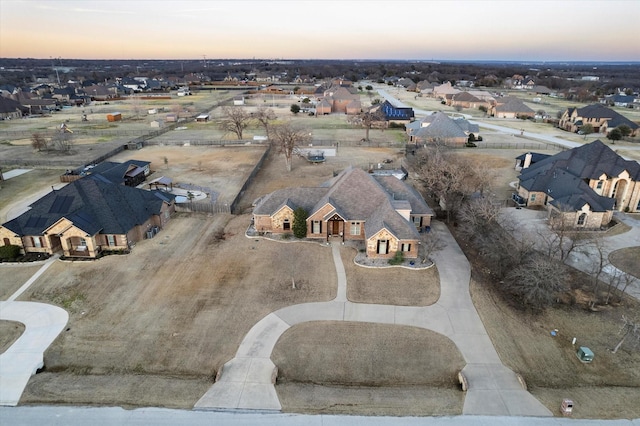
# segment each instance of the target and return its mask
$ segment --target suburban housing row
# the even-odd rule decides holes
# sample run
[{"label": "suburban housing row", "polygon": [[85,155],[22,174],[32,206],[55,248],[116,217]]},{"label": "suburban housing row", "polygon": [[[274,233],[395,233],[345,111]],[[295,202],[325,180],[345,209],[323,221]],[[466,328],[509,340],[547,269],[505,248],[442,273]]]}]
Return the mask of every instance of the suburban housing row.
[{"label": "suburban housing row", "polygon": [[546,206],[550,217],[566,226],[573,226],[585,229],[598,229],[609,224],[615,211],[640,212],[640,166],[638,162],[624,159],[601,141],[596,141],[550,156],[542,154],[528,153],[518,157],[516,167],[522,170],[519,178],[518,193],[514,195],[514,201],[523,206]]},{"label": "suburban housing row", "polygon": [[338,238],[342,241],[362,241],[366,243],[366,256],[373,258],[391,258],[400,250],[406,258],[418,258],[418,247],[420,243],[420,233],[429,229],[433,213],[419,193],[403,181],[393,176],[377,176],[352,167],[345,170],[329,181],[318,187],[307,187],[287,188],[273,192],[257,200],[253,212],[254,226],[257,232],[291,233],[295,210],[300,207],[307,211],[307,238],[319,240]]}]

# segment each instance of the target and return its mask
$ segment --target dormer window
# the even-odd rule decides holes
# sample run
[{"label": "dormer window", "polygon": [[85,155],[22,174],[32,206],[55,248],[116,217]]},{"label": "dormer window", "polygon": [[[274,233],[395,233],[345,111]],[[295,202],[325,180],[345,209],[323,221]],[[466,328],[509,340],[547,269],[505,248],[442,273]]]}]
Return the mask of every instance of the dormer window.
[{"label": "dormer window", "polygon": [[601,180],[599,181],[598,182],[596,186],[596,189],[600,189],[598,190],[602,189],[603,185],[604,182]]}]

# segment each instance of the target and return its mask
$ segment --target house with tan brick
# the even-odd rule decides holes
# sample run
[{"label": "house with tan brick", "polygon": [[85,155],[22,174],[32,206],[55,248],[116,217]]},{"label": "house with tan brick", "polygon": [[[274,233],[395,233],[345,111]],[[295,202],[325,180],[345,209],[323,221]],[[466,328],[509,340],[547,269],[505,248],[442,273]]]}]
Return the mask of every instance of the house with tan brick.
[{"label": "house with tan brick", "polygon": [[559,127],[570,132],[578,132],[583,126],[588,124],[592,126],[594,133],[601,133],[606,134],[613,129],[622,125],[627,125],[632,131],[631,136],[637,136],[640,131],[640,125],[632,121],[615,111],[601,104],[593,104],[580,108],[569,108],[565,110],[559,122]]},{"label": "house with tan brick", "polygon": [[433,213],[419,193],[403,181],[393,176],[376,176],[359,169],[350,167],[319,187],[307,187],[287,188],[273,192],[256,201],[253,213],[254,226],[257,232],[284,233],[291,233],[294,219],[294,211],[301,207],[307,211],[307,238],[323,241],[364,241],[367,256],[373,258],[392,258],[398,250],[407,258],[417,258],[420,241],[420,232],[427,230],[430,226]]},{"label": "house with tan brick", "polygon": [[522,169],[519,179],[518,192],[513,197],[519,204],[529,206],[544,206],[548,210],[550,218],[562,218],[564,223],[573,223],[577,228],[590,229],[597,229],[607,226],[611,220],[614,211],[640,212],[640,164],[635,161],[626,160],[612,150],[599,139],[591,143],[544,158]]},{"label": "house with tan brick", "polygon": [[15,245],[20,247],[23,253],[60,253],[67,257],[95,258],[103,251],[129,250],[135,243],[143,239],[153,237],[169,220],[175,209],[175,196],[159,190],[149,191],[111,182],[99,174],[95,174],[73,181],[62,188],[52,191],[32,204],[29,210],[16,218],[0,225],[0,245]]}]

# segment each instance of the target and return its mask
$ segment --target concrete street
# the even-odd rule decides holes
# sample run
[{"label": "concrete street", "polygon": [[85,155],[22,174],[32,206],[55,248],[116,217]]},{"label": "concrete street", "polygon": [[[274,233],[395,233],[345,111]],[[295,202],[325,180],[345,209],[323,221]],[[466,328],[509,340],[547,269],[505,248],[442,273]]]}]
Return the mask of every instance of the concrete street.
[{"label": "concrete street", "polygon": [[297,425],[316,426],[540,426],[640,426],[640,420],[591,420],[554,417],[507,417],[485,416],[423,417],[375,417],[332,415],[309,415],[254,412],[225,412],[195,411],[155,408],[145,408],[128,410],[118,407],[74,407],[62,406],[40,407],[26,406],[22,407],[0,407],[0,423],[15,426],[30,426],[41,424],[51,426],[84,426],[89,424],[95,426],[107,425],[128,426],[144,425],[167,426],[183,425],[198,426],[222,425],[235,426],[292,426]]}]

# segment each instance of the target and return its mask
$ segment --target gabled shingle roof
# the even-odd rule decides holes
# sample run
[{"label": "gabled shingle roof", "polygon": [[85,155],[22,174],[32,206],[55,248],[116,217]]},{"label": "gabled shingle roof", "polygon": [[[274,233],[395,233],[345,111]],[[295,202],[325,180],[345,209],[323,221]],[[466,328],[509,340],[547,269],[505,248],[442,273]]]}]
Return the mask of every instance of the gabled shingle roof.
[{"label": "gabled shingle roof", "polygon": [[456,122],[445,114],[446,113],[438,112],[428,117],[422,122],[430,122],[429,126],[421,127],[411,134],[414,136],[421,138],[441,138],[445,139],[450,138],[463,138],[467,136],[462,128],[456,124]]},{"label": "gabled shingle roof", "polygon": [[292,203],[290,207],[303,207],[308,211],[310,217],[328,204],[334,208],[324,218],[337,214],[346,220],[360,220],[365,222],[365,233],[368,238],[385,227],[400,239],[417,238],[418,234],[415,226],[399,214],[393,206],[394,195],[398,200],[406,200],[411,207],[413,213],[423,215],[434,214],[417,192],[395,177],[385,176],[375,177],[360,169],[354,168],[348,168],[332,179],[325,185],[315,188],[290,188],[274,191],[258,201],[254,210],[255,215],[270,215],[279,210],[285,200]]},{"label": "gabled shingle roof", "polygon": [[60,189],[49,193],[31,205],[31,209],[18,217],[2,225],[21,236],[30,235],[42,235],[44,231],[62,218],[67,218],[89,235],[93,235],[99,232],[106,234],[125,234],[137,225],[144,223],[153,215],[160,214],[163,202],[172,202],[176,196],[165,192],[158,197],[155,191],[148,191],[105,182],[93,176],[89,176],[72,182]]},{"label": "gabled shingle roof", "polygon": [[588,203],[594,211],[606,211],[611,209],[615,203],[615,199],[598,195],[584,180],[599,179],[604,175],[608,177],[618,176],[622,171],[626,170],[634,181],[640,180],[640,164],[634,161],[625,160],[598,139],[591,143],[559,153],[537,162],[523,171],[520,177],[520,185],[529,191],[545,192],[553,198],[556,204],[560,203],[576,209],[581,208],[584,203]]}]

